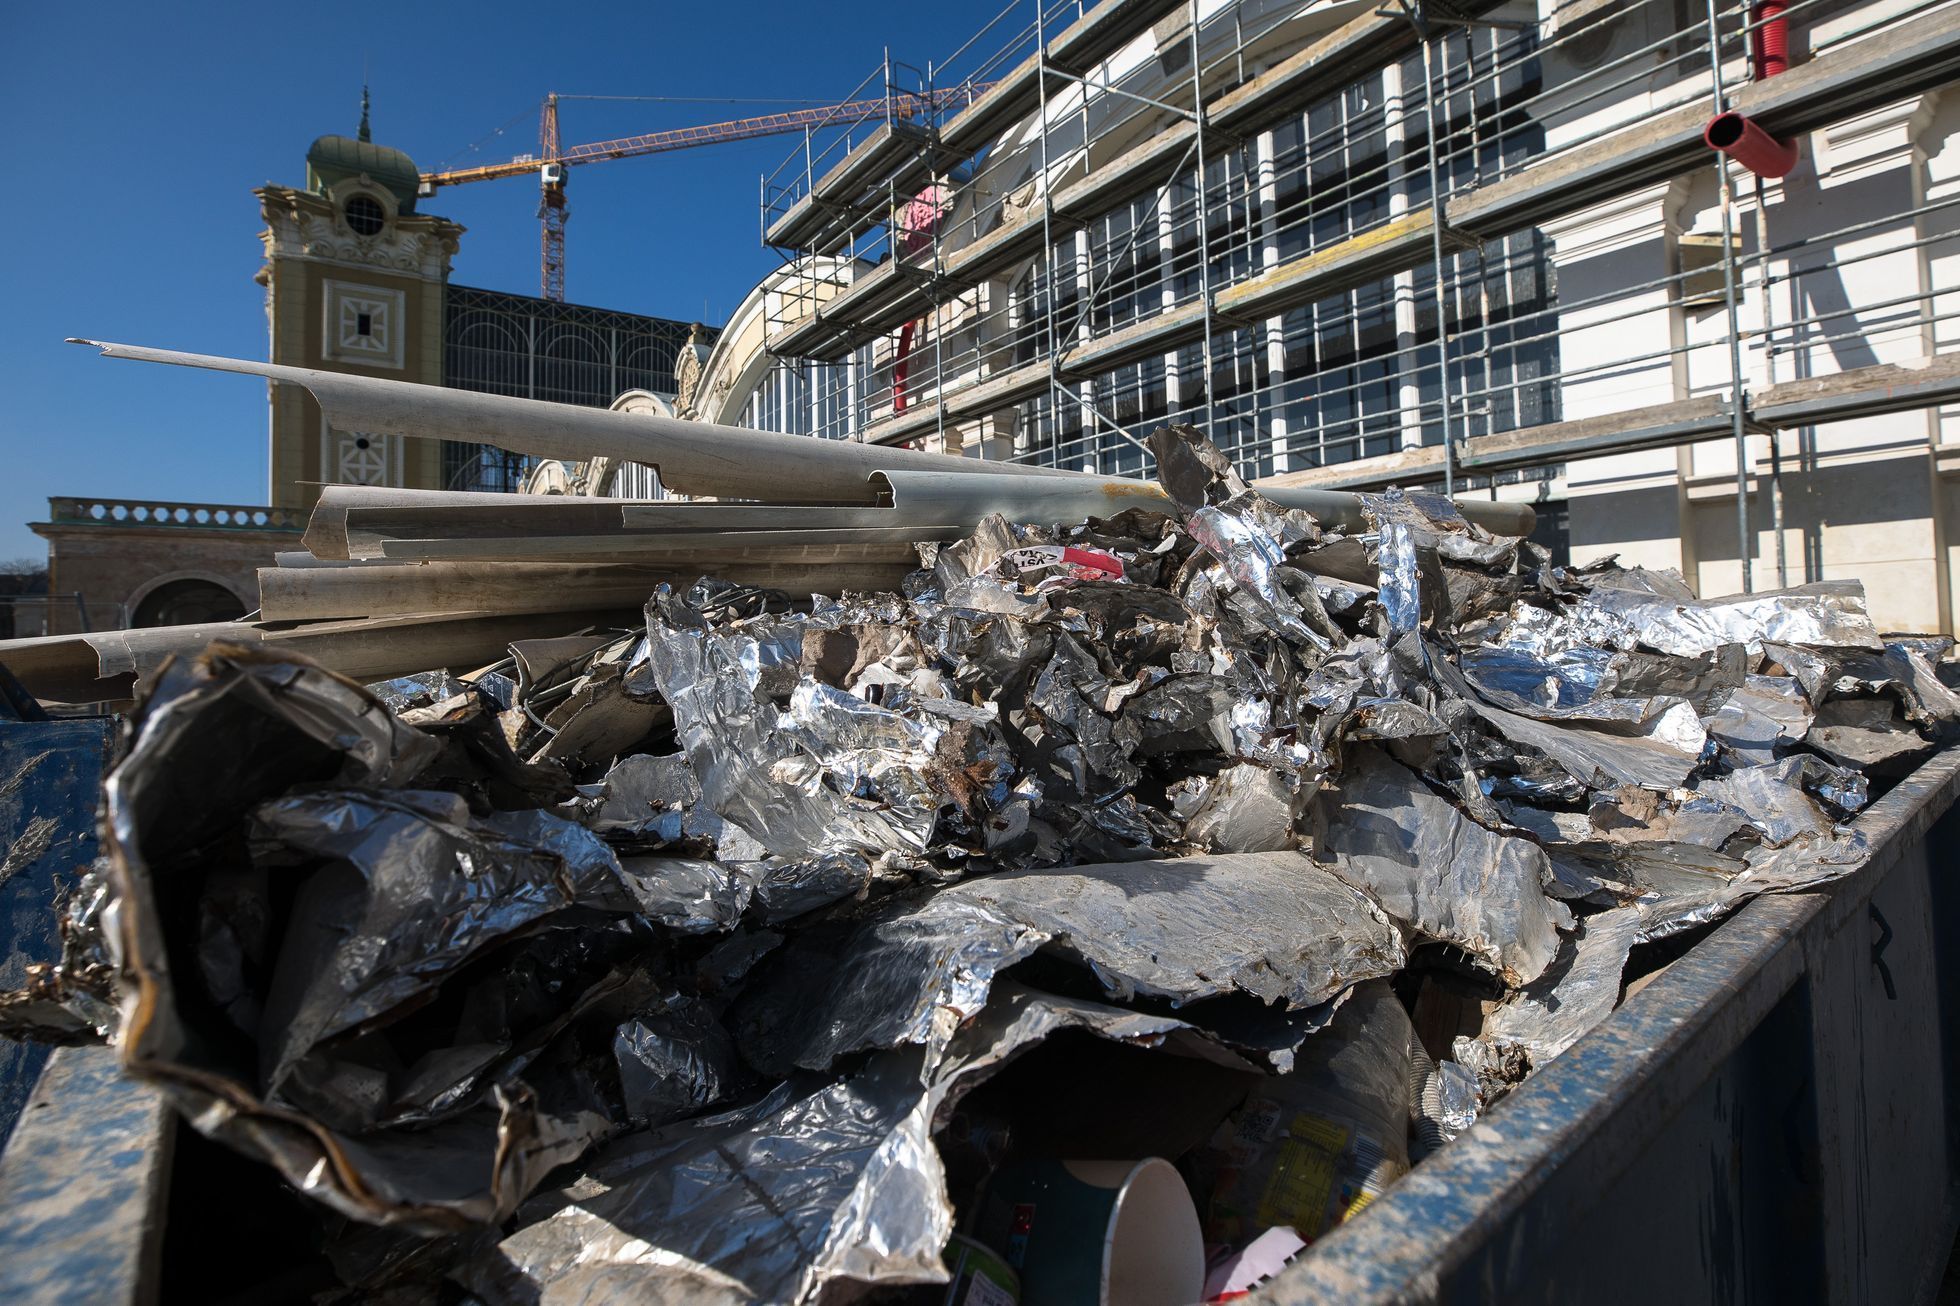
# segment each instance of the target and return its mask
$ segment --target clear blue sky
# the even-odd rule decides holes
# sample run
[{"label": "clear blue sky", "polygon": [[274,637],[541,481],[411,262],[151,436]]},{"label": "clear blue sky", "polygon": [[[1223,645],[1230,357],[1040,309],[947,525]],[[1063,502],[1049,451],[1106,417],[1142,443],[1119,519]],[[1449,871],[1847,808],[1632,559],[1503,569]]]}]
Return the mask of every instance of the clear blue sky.
[{"label": "clear blue sky", "polygon": [[[317,134],[354,132],[366,59],[376,141],[406,150],[423,168],[534,151],[538,105],[545,92],[683,97],[842,98],[881,60],[884,47],[916,65],[947,56],[983,22],[979,7],[897,2],[578,5],[483,3],[305,6],[274,3],[163,5],[114,1],[0,6],[0,87],[8,200],[0,209],[0,359],[0,559],[45,554],[24,523],[45,518],[48,495],[150,496],[161,500],[264,503],[267,425],[265,387],[248,379],[102,359],[62,338],[83,336],[253,358],[266,357],[255,185],[304,183],[304,151]],[[571,174],[568,297],[604,307],[719,323],[777,259],[757,239],[757,178],[792,148],[788,137],[585,166]],[[452,276],[465,284],[537,294],[536,186],[514,179],[443,191],[429,208],[468,227]],[[575,103],[561,110],[567,143],[766,112],[757,105]],[[465,149],[505,126],[473,156]]]}]

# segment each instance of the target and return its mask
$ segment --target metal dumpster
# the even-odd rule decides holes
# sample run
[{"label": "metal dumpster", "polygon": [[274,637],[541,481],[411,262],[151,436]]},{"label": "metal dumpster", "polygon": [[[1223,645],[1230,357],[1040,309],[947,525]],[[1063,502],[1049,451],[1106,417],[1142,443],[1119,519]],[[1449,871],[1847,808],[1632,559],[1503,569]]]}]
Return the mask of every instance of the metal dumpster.
[{"label": "metal dumpster", "polygon": [[[27,964],[52,958],[59,950],[55,919],[48,905],[69,888],[71,868],[91,862],[96,852],[95,807],[116,734],[114,718],[99,716],[46,720],[24,695],[9,695],[6,681],[0,681],[0,853],[0,987],[15,988],[25,982]],[[6,1140],[48,1058],[46,1048],[0,1039],[0,1148]]]},{"label": "metal dumpster", "polygon": [[[1960,1129],[1949,1084],[1960,1085],[1960,885],[1949,867],[1960,836],[1960,750],[1947,750],[1924,765],[1859,819],[1873,853],[1863,869],[1823,891],[1758,898],[1633,992],[1613,1016],[1354,1219],[1317,1244],[1254,1299],[1265,1303],[1488,1302],[1752,1302],[1907,1303],[1933,1299],[1955,1234],[1954,1180]],[[120,1079],[105,1049],[58,1051],[0,1164],[0,1298],[10,1301],[149,1301],[196,1289],[203,1300],[274,1300],[287,1294],[249,1276],[274,1273],[281,1248],[252,1244],[254,1192],[217,1207],[185,1201],[184,1192],[222,1154],[178,1128],[150,1091]],[[204,1280],[215,1272],[230,1280],[220,1292]]]},{"label": "metal dumpster", "polygon": [[1819,892],[1757,898],[1629,998],[1611,1018],[1526,1083],[1473,1128],[1291,1266],[1260,1298],[1270,1303],[1533,1302],[1914,1303],[1933,1299],[1954,1240],[1960,1080],[1960,826],[1960,749],[1930,759],[1859,819],[1873,852],[1863,869]]}]

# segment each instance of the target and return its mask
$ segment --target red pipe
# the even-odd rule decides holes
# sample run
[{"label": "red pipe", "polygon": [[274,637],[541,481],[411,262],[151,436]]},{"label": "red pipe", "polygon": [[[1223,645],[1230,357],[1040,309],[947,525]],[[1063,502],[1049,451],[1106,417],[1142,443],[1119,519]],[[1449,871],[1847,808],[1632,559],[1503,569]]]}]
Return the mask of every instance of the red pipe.
[{"label": "red pipe", "polygon": [[[924,188],[910,201],[896,227],[899,237],[899,253],[911,257],[931,244],[934,233],[950,207],[950,194],[945,187],[933,183]],[[908,321],[903,327],[897,345],[893,368],[893,413],[906,412],[906,388],[909,372],[909,356],[913,346],[917,323]]]},{"label": "red pipe", "polygon": [[903,413],[906,409],[906,388],[909,370],[909,359],[914,337],[915,322],[908,321],[903,326],[898,343],[893,368],[893,413]]},{"label": "red pipe", "polygon": [[1795,141],[1780,141],[1744,115],[1730,111],[1718,115],[1707,124],[1703,139],[1710,148],[1734,158],[1738,163],[1765,178],[1781,178],[1794,169],[1800,156]]},{"label": "red pipe", "polygon": [[1783,16],[1788,0],[1757,0],[1753,11],[1752,48],[1755,78],[1761,80],[1778,75],[1789,69],[1787,20]]},{"label": "red pipe", "polygon": [[[1781,178],[1794,169],[1800,156],[1795,140],[1780,141],[1745,116],[1732,111],[1717,115],[1706,126],[1703,139],[1710,148],[1728,155],[1763,178]],[[1758,81],[1781,74],[1789,68],[1787,20],[1784,15],[1788,0],[1757,0],[1752,9],[1750,37],[1754,78]]]}]

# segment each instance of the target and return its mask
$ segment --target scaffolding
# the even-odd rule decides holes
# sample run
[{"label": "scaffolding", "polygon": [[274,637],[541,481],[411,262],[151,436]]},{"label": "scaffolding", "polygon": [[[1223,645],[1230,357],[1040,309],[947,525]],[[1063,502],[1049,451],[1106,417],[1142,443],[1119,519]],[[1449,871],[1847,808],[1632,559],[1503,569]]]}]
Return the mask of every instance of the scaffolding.
[{"label": "scaffolding", "polygon": [[[882,81],[886,114],[812,131],[763,183],[763,238],[785,258],[768,299],[767,346],[777,363],[742,420],[779,429],[1032,462],[1116,474],[1150,474],[1142,436],[1167,420],[1197,424],[1254,475],[1332,486],[1431,484],[1455,492],[1593,455],[1728,440],[1730,454],[1695,453],[1733,486],[1742,588],[1753,587],[1751,501],[1766,499],[1779,582],[1787,581],[1780,476],[1820,422],[1931,406],[1960,394],[1960,356],[1942,354],[1956,305],[1930,275],[1931,261],[1960,252],[1959,198],[1920,190],[1877,217],[1781,237],[1764,183],[1702,144],[1708,118],[1735,109],[1782,137],[1832,127],[1960,77],[1960,12],[1953,3],[1794,0],[1779,19],[1804,34],[1806,58],[1780,77],[1752,80],[1753,6],[1728,0],[1584,0],[1265,4],[1255,0],[1015,0],[947,59],[914,68],[886,57],[851,98]],[[1663,275],[1562,285],[1552,228],[1658,186],[1700,219],[1673,230]],[[1909,294],[1834,305],[1810,283],[1863,260],[1919,259]],[[1570,342],[1622,331],[1626,348],[1574,357]],[[1674,326],[1656,343],[1634,330],[1659,304]],[[1849,368],[1832,352],[1854,337],[1868,362]]]}]

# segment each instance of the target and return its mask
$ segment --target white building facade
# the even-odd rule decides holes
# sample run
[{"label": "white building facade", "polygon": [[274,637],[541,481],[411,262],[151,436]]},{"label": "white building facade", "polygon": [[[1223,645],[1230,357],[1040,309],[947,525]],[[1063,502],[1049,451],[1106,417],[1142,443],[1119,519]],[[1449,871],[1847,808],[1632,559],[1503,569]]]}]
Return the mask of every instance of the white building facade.
[{"label": "white building facade", "polygon": [[[1574,563],[1608,555],[1680,571],[1708,595],[1848,576],[1863,579],[1883,628],[1951,633],[1959,600],[1950,544],[1960,350],[1949,353],[1960,292],[1960,5],[1899,0],[1801,0],[1781,7],[1705,0],[1580,0],[1438,5],[1106,2],[1010,8],[924,84],[894,64],[882,69],[891,112],[808,140],[764,186],[766,230],[787,264],[752,293],[677,398],[681,412],[714,421],[1121,474],[1150,475],[1142,437],[1171,420],[1203,428],[1253,476],[1323,486],[1428,485],[1537,503],[1541,539]],[[1718,108],[1741,113],[1796,159],[1779,177],[1722,158],[1700,140]]]}]

